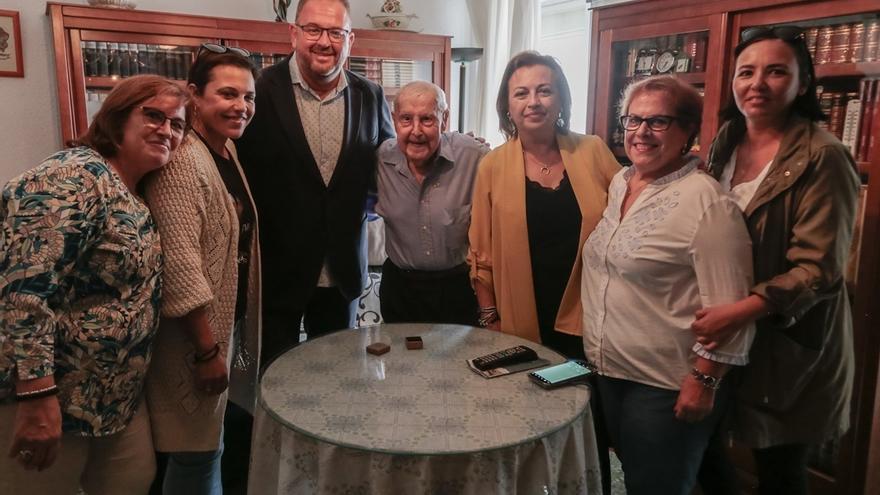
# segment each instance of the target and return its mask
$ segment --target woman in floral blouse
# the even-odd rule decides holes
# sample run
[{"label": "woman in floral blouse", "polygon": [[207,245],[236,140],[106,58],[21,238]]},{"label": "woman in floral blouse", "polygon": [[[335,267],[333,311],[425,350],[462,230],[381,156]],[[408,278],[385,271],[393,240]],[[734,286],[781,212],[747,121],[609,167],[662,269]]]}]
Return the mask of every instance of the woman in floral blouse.
[{"label": "woman in floral blouse", "polygon": [[0,493],[75,494],[81,486],[88,494],[147,493],[155,471],[149,422],[141,395],[157,321],[161,261],[158,231],[143,200],[136,194],[139,181],[146,173],[164,166],[180,143],[185,129],[184,108],[186,93],[174,83],[156,76],[138,76],[123,81],[111,92],[78,146],[53,154],[39,166],[10,181],[3,190],[0,205],[0,444],[9,445],[9,456],[0,456]]}]

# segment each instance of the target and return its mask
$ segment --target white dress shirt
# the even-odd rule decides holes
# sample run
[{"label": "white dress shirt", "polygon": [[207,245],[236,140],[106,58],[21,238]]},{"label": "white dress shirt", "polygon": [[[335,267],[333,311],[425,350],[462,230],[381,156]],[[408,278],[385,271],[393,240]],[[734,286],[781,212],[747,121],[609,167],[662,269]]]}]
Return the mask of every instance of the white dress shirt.
[{"label": "white dress shirt", "polygon": [[751,324],[739,330],[712,352],[703,349],[690,327],[698,309],[737,301],[747,296],[752,283],[751,241],[739,208],[711,177],[697,169],[696,158],[677,171],[656,180],[645,188],[621,220],[621,207],[627,188],[627,181],[636,171],[632,168],[624,169],[615,176],[609,188],[609,202],[601,220],[586,242],[583,252],[584,270],[582,279],[583,331],[586,356],[604,376],[630,380],[665,389],[678,390],[684,378],[689,374],[697,355],[714,361],[736,365],[746,364],[755,329]]}]

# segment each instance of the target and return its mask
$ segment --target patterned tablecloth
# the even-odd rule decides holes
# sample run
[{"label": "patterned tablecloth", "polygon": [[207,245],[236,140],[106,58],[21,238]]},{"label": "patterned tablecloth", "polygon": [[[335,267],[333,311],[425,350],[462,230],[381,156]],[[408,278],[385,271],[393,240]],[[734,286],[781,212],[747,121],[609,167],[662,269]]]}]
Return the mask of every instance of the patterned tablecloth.
[{"label": "patterned tablecloth", "polygon": [[[307,342],[282,355],[267,368],[261,380],[261,396],[255,416],[254,440],[249,479],[250,494],[505,494],[583,494],[600,492],[600,478],[587,386],[576,386],[547,391],[531,383],[525,372],[486,380],[469,370],[464,360],[520,344],[530,345],[542,357],[556,364],[564,359],[547,348],[498,332],[453,325],[388,324],[338,332]],[[366,345],[376,342],[389,343],[392,351],[379,357],[365,352]],[[423,350],[406,350],[405,336],[420,335],[425,343]]]}]

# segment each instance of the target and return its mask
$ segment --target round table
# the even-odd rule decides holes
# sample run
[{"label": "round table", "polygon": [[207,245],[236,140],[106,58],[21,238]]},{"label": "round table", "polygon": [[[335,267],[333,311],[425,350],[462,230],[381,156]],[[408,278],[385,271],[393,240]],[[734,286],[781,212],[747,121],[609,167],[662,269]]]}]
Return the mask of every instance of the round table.
[{"label": "round table", "polygon": [[[515,494],[597,493],[601,490],[599,468],[587,387],[582,385],[547,391],[530,382],[525,372],[485,380],[468,368],[465,360],[521,344],[532,346],[541,357],[557,364],[565,359],[546,347],[503,333],[457,325],[387,324],[337,332],[306,342],[280,356],[266,368],[261,380],[249,477],[249,494],[355,493],[384,495],[395,493]],[[367,353],[364,347],[375,342],[388,343],[392,351],[378,356]],[[406,350],[405,336],[422,336],[424,349]]]}]

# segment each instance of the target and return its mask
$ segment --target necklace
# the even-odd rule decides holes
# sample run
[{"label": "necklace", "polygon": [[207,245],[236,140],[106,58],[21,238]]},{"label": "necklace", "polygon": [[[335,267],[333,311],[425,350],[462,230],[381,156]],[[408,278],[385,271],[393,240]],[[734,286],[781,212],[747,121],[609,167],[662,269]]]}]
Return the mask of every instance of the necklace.
[{"label": "necklace", "polygon": [[534,156],[530,154],[531,160],[535,166],[537,166],[539,170],[542,175],[549,175],[553,167],[562,162],[560,161],[546,164],[537,160]]}]

